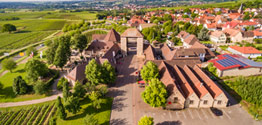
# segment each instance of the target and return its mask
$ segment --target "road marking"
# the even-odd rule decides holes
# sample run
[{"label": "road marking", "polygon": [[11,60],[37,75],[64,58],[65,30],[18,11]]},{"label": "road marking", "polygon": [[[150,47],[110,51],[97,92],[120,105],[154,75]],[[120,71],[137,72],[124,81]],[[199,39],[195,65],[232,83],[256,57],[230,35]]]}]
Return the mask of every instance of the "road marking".
[{"label": "road marking", "polygon": [[208,110],[212,117],[215,118],[216,118],[214,114],[213,115],[213,111],[212,113],[210,109]]},{"label": "road marking", "polygon": [[229,119],[231,119],[231,118],[223,108],[222,110]]},{"label": "road marking", "polygon": [[169,116],[171,120],[172,118],[172,116],[170,111],[169,110]]},{"label": "road marking", "polygon": [[203,120],[202,119],[199,114],[197,110],[194,111],[197,113],[197,114],[199,118],[199,119]]},{"label": "road marking", "polygon": [[190,115],[193,120],[194,118],[191,111],[190,110],[192,109],[188,109]]},{"label": "road marking", "polygon": [[176,111],[176,114],[177,116],[179,120],[180,118],[179,114],[178,116],[178,111]]},{"label": "road marking", "polygon": [[186,111],[182,111],[183,114],[185,118],[187,118],[184,112]]},{"label": "road marking", "polygon": [[200,109],[201,111],[208,120],[208,116],[205,114],[204,109]]}]

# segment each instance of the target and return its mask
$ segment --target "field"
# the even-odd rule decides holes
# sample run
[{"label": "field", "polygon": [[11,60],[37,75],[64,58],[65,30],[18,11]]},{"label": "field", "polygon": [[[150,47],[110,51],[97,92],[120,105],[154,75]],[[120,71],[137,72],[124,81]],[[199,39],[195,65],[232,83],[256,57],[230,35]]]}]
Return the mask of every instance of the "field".
[{"label": "field", "polygon": [[68,115],[66,120],[62,120],[58,118],[57,120],[57,124],[60,125],[82,125],[84,119],[87,114],[95,114],[94,118],[98,120],[98,124],[101,125],[109,125],[111,109],[112,102],[112,98],[106,98],[102,100],[106,103],[102,104],[101,109],[96,109],[92,107],[92,104],[91,104],[89,99],[85,98],[82,102],[81,100],[81,105],[82,109],[76,114],[69,113],[67,112]]},{"label": "field", "polygon": [[37,124],[47,124],[52,115],[54,115],[56,111],[56,109],[54,101],[49,102],[35,105],[32,105],[24,107],[25,106],[20,107],[10,108],[0,109],[0,124],[3,125],[14,125],[16,124],[23,125],[30,124],[28,125]]},{"label": "field", "polygon": [[24,101],[28,100],[37,99],[45,97],[44,95],[27,94],[25,95],[15,96],[15,93],[14,95],[12,87],[13,81],[13,79],[20,75],[24,80],[26,75],[24,68],[25,64],[21,64],[11,73],[9,72],[4,75],[0,77],[0,81],[4,86],[4,87],[0,92],[0,102],[13,102]]},{"label": "field", "polygon": [[20,48],[40,41],[58,30],[60,30],[63,28],[64,24],[69,24],[78,22],[84,19],[87,20],[94,20],[96,17],[96,12],[91,12],[87,11],[81,12],[69,12],[47,11],[34,11],[36,12],[28,11],[24,12],[22,11],[18,11],[16,12],[0,13],[0,19],[3,19],[13,17],[17,17],[21,19],[17,20],[0,21],[0,29],[1,31],[3,25],[9,23],[7,24],[12,24],[16,26],[17,28],[17,32],[14,32],[10,34],[8,33],[0,33],[0,55],[1,55],[5,52],[11,52],[12,50]]}]

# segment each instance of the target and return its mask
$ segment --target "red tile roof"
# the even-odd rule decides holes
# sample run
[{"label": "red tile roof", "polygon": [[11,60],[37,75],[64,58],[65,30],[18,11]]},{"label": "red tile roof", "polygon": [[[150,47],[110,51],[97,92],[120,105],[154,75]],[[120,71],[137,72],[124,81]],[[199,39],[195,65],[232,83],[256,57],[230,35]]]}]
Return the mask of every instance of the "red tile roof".
[{"label": "red tile roof", "polygon": [[194,70],[198,75],[205,83],[206,84],[204,84],[207,89],[213,97],[214,98],[215,98],[220,95],[224,93],[223,92],[216,84],[217,83],[215,83],[199,68],[196,64],[193,69],[194,69]]},{"label": "red tile roof", "polygon": [[233,49],[241,53],[246,54],[261,54],[262,52],[253,47],[245,47],[233,46],[229,46],[229,48]]},{"label": "red tile roof", "polygon": [[209,93],[205,87],[203,86],[205,85],[200,85],[204,83],[201,83],[201,82],[195,75],[190,68],[186,65],[184,67],[184,71],[189,78],[192,82],[191,81],[192,85],[192,86],[195,91],[200,99],[207,94],[209,94]]},{"label": "red tile roof", "polygon": [[189,83],[182,73],[177,65],[175,65],[174,68],[175,73],[176,77],[180,79],[180,82],[178,82],[180,85],[185,95],[185,97],[187,97],[193,94],[194,92]]}]

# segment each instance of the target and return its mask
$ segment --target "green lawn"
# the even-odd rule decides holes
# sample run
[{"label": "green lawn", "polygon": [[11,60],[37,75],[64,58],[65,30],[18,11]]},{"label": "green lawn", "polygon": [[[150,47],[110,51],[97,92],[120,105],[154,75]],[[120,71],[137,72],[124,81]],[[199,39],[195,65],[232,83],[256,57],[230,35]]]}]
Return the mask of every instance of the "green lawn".
[{"label": "green lawn", "polygon": [[92,107],[92,106],[89,99],[86,99],[81,102],[81,106],[82,108],[78,113],[74,115],[74,114],[66,112],[68,113],[67,118],[66,120],[61,120],[59,117],[57,120],[57,125],[79,125],[84,124],[83,121],[86,115],[89,114],[95,114],[95,118],[98,119],[98,124],[101,125],[109,125],[111,110],[112,103],[113,99],[111,98],[106,98],[102,100],[106,102],[106,103],[102,105],[101,109],[98,109],[98,110]]},{"label": "green lawn", "polygon": [[0,81],[4,86],[3,90],[0,91],[0,102],[14,102],[30,100],[37,99],[45,97],[44,95],[27,94],[25,95],[15,96],[15,93],[14,95],[12,87],[13,81],[13,79],[20,75],[24,80],[26,75],[24,68],[25,64],[21,64],[11,73],[9,72],[4,75],[0,77]]},{"label": "green lawn", "polygon": [[203,44],[213,44],[213,42],[209,41],[199,41]]},{"label": "green lawn", "polygon": [[226,51],[228,47],[229,46],[219,46],[222,50]]}]

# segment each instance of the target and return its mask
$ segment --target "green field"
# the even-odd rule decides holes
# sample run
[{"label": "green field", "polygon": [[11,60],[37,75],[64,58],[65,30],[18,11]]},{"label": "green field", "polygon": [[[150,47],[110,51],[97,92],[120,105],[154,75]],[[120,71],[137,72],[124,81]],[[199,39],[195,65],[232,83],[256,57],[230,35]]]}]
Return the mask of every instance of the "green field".
[{"label": "green field", "polygon": [[80,125],[84,124],[83,121],[86,115],[89,114],[95,114],[94,118],[98,120],[98,124],[101,125],[109,125],[111,110],[112,103],[113,99],[111,98],[107,98],[103,99],[104,104],[101,105],[101,109],[97,109],[93,108],[92,104],[91,104],[89,99],[87,98],[86,98],[82,101],[81,102],[81,108],[82,108],[77,114],[67,113],[68,114],[66,120],[62,120],[58,118],[57,121],[57,125]]},{"label": "green field", "polygon": [[82,12],[68,12],[50,11],[33,11],[35,12],[29,11],[15,11],[17,12],[1,13],[0,14],[0,18],[17,17],[18,17],[23,20],[24,19],[42,19],[40,18],[49,19],[58,19],[75,20],[80,20],[84,19],[89,20],[94,20],[96,18],[96,14],[97,12],[84,11]]},{"label": "green field", "polygon": [[55,104],[54,101],[52,101],[50,102],[43,103],[32,105],[24,106],[8,108],[4,108],[0,109],[0,124],[3,125],[9,125],[20,124],[18,125],[27,124],[31,125],[34,124],[47,124],[50,118],[55,114],[56,110]]},{"label": "green field", "polygon": [[3,25],[8,23],[11,24],[15,25],[17,28],[17,32],[11,33],[12,34],[6,33],[0,33],[0,55],[2,55],[4,51],[5,52],[10,52],[15,49],[16,49],[38,42],[57,31],[57,30],[61,30],[63,28],[64,24],[69,24],[78,22],[84,19],[87,20],[94,20],[96,17],[96,12],[82,11],[84,12],[70,12],[48,11],[34,11],[36,12],[28,11],[15,11],[17,12],[0,13],[0,18],[2,19],[12,17],[17,17],[21,19],[17,20],[0,21],[0,29],[1,31]]},{"label": "green field", "polygon": [[24,95],[16,96],[15,95],[12,88],[13,80],[15,78],[20,75],[24,80],[26,75],[24,68],[25,64],[21,64],[11,73],[9,72],[4,75],[0,77],[0,81],[4,86],[4,87],[0,92],[0,102],[14,102],[30,100],[37,99],[45,97],[44,95],[28,94]]}]

